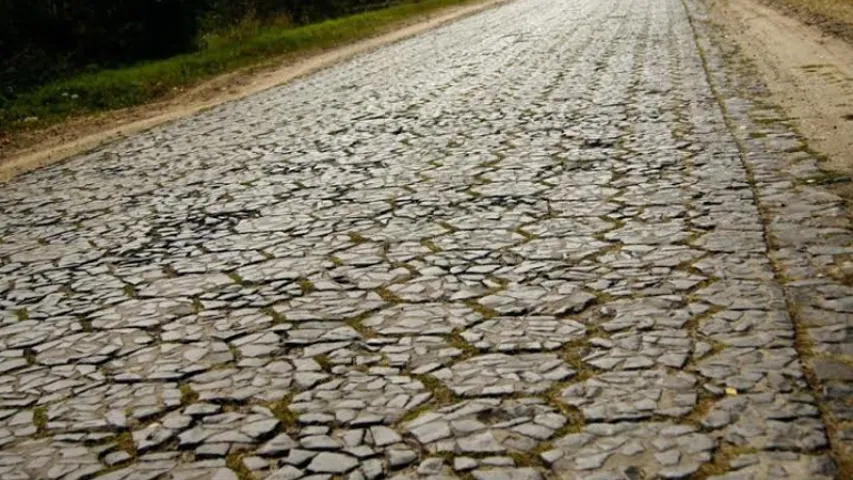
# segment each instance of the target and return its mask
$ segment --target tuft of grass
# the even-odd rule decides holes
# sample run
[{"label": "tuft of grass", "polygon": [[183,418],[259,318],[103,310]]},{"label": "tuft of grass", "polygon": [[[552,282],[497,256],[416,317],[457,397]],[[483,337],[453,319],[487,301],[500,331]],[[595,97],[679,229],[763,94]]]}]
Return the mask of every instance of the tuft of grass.
[{"label": "tuft of grass", "polygon": [[261,312],[268,316],[270,316],[273,320],[274,324],[278,324],[281,323],[286,322],[285,316],[277,311],[271,307],[266,307],[262,309],[261,308]]},{"label": "tuft of grass", "polygon": [[404,301],[398,296],[386,288],[382,287],[378,287],[373,291],[382,298],[382,299],[390,304],[395,305],[402,303]]},{"label": "tuft of grass", "polygon": [[363,321],[372,315],[375,311],[363,312],[360,314],[350,318],[344,320],[344,323],[349,326],[355,330],[365,338],[371,338],[376,336],[376,332],[372,329],[368,327],[364,326]]},{"label": "tuft of grass", "polygon": [[213,36],[206,39],[207,46],[201,50],[160,60],[145,62],[125,67],[81,74],[44,85],[0,105],[0,131],[11,131],[50,125],[68,117],[140,105],[160,98],[212,76],[237,69],[262,63],[277,57],[330,48],[340,44],[371,37],[408,18],[451,6],[463,4],[472,0],[423,0],[406,2],[389,7],[298,27],[282,25],[260,26],[248,23],[238,31]]},{"label": "tuft of grass", "polygon": [[47,412],[45,407],[35,407],[33,410],[33,417],[32,421],[37,430],[36,436],[39,437],[44,436],[46,432],[48,420]]},{"label": "tuft of grass", "polygon": [[192,304],[193,312],[196,314],[200,313],[204,310],[204,306],[202,302],[199,298],[196,297],[192,299]]},{"label": "tuft of grass", "polygon": [[199,398],[199,394],[193,390],[192,390],[190,386],[186,384],[179,385],[179,390],[181,394],[180,400],[182,405],[189,405],[196,402]]},{"label": "tuft of grass", "polygon": [[231,452],[226,458],[226,467],[235,473],[238,480],[254,480],[256,477],[252,474],[251,470],[247,467],[243,461],[244,453],[242,452]]},{"label": "tuft of grass", "polygon": [[459,399],[452,391],[439,380],[433,376],[428,374],[424,374],[422,375],[414,375],[414,377],[421,382],[424,386],[433,396],[431,402],[434,408],[441,407],[452,404]]},{"label": "tuft of grass", "polygon": [[82,332],[90,333],[95,331],[92,325],[92,320],[88,318],[84,317],[79,317],[78,320]]},{"label": "tuft of grass", "polygon": [[454,330],[451,334],[445,337],[447,342],[450,346],[458,349],[462,352],[460,356],[456,357],[455,361],[461,361],[472,357],[478,354],[479,350],[463,338],[460,334],[458,330]]},{"label": "tuft of grass", "polygon": [[291,401],[291,396],[287,396],[269,406],[274,415],[281,423],[283,429],[287,432],[293,433],[297,430],[299,426],[297,414],[290,410],[289,405]]},{"label": "tuft of grass", "polygon": [[316,290],[315,286],[309,279],[305,278],[300,278],[298,281],[299,286],[302,291],[303,295],[308,295]]},{"label": "tuft of grass", "polygon": [[245,286],[246,284],[246,280],[235,271],[227,274],[226,275],[236,284],[241,286]]},{"label": "tuft of grass", "polygon": [[740,456],[758,453],[756,449],[744,446],[737,446],[725,443],[715,450],[711,461],[702,465],[692,478],[701,480],[727,474],[731,471],[731,462]]},{"label": "tuft of grass", "polygon": [[463,302],[466,306],[477,313],[481,315],[484,320],[487,320],[498,316],[498,312],[492,309],[481,304],[474,300],[470,300]]},{"label": "tuft of grass", "polygon": [[348,232],[347,234],[352,242],[357,245],[359,245],[365,243],[369,241],[368,239],[358,232]]},{"label": "tuft of grass", "polygon": [[116,444],[119,449],[124,451],[131,455],[134,459],[138,456],[138,452],[130,432],[123,432],[116,437]]},{"label": "tuft of grass", "polygon": [[29,312],[27,308],[23,307],[18,309],[14,310],[14,313],[18,321],[25,321],[29,319]]},{"label": "tuft of grass", "polygon": [[426,247],[428,249],[434,253],[438,253],[442,250],[429,239],[422,239],[420,242],[422,246]]},{"label": "tuft of grass", "polygon": [[334,365],[328,355],[320,354],[313,357],[313,359],[321,368],[325,373],[330,373]]},{"label": "tuft of grass", "polygon": [[25,360],[26,360],[28,365],[34,365],[37,361],[37,356],[35,352],[32,348],[24,348],[23,351],[23,356]]}]

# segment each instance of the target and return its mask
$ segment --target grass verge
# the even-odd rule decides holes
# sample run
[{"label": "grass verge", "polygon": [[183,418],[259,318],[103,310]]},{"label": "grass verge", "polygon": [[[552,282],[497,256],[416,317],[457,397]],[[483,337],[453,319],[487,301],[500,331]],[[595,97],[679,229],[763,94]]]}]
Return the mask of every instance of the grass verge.
[{"label": "grass verge", "polygon": [[443,8],[470,3],[474,0],[414,0],[386,8],[294,28],[279,27],[261,28],[249,37],[229,42],[218,42],[210,48],[161,60],[142,63],[127,67],[82,74],[48,84],[23,94],[0,106],[0,132],[11,132],[27,128],[48,126],[69,117],[140,105],[163,97],[177,90],[213,76],[241,68],[259,64],[276,57],[326,49],[342,44],[371,37],[409,18],[433,12]]}]

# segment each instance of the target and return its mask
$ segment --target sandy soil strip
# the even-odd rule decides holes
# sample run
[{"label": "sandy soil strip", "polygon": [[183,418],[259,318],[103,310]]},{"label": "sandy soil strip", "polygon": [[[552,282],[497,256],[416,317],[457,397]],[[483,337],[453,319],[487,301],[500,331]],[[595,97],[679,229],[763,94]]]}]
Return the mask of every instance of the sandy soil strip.
[{"label": "sandy soil strip", "polygon": [[219,76],[166,100],[128,109],[77,119],[39,131],[24,134],[0,150],[0,182],[5,182],[20,174],[54,163],[105,144],[180,118],[185,117],[227,102],[238,100],[247,96],[285,83],[369,51],[419,34],[456,20],[511,1],[507,0],[484,0],[474,4],[446,9],[435,14],[415,19],[410,23],[387,33],[338,48],[277,65],[272,68],[246,70]]},{"label": "sandy soil strip", "polygon": [[726,27],[729,33],[756,64],[768,85],[775,103],[780,104],[796,122],[799,130],[807,139],[811,148],[828,157],[823,166],[827,169],[849,174],[853,173],[853,45],[835,37],[824,34],[818,28],[806,25],[797,19],[786,16],[753,0],[715,0],[713,10],[717,21]]}]

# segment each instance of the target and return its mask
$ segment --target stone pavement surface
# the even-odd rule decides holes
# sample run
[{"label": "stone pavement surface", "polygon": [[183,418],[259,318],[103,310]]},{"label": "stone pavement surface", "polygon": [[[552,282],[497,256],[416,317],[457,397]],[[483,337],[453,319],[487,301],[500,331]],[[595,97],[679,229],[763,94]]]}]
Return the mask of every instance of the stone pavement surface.
[{"label": "stone pavement surface", "polygon": [[707,21],[706,7],[698,0],[519,0],[286,85],[123,141],[0,186],[0,295],[0,479],[289,479],[463,478],[480,480],[710,478],[718,479],[845,478],[853,432],[851,229],[840,199],[827,191],[815,157],[763,97],[748,66]]}]

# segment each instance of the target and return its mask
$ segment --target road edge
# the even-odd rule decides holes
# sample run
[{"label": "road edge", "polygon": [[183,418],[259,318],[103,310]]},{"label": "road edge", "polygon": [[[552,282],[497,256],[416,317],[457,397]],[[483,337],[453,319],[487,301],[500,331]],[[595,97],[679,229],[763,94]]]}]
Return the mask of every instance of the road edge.
[{"label": "road edge", "polygon": [[[50,145],[39,144],[0,160],[0,183],[6,183],[18,176],[46,166],[64,161],[74,156],[162,125],[274,88],[382,47],[408,39],[469,16],[510,3],[515,0],[483,0],[473,4],[455,8],[409,25],[404,25],[385,33],[290,62],[274,69],[256,74],[249,82],[236,90],[210,100],[192,101],[180,108],[168,109],[164,112],[155,112],[140,119],[128,121],[72,140]],[[218,78],[233,74],[225,73]]]}]

